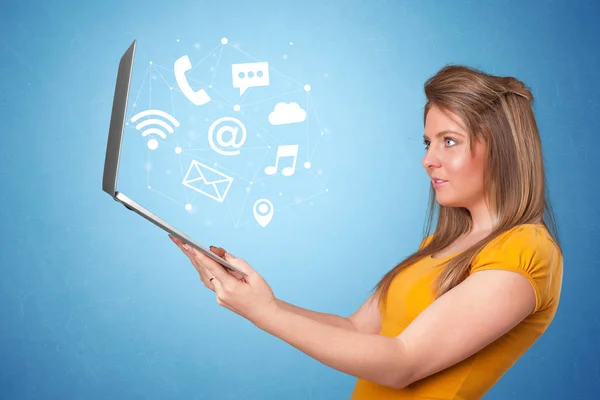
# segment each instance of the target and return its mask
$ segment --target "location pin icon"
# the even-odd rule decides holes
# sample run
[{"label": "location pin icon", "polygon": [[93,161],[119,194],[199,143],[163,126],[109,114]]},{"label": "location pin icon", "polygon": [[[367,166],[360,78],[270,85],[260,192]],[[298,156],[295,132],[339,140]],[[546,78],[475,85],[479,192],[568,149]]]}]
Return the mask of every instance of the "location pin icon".
[{"label": "location pin icon", "polygon": [[270,222],[273,216],[274,210],[273,204],[267,199],[258,199],[254,204],[253,210],[254,216],[256,220],[262,227],[266,227]]}]

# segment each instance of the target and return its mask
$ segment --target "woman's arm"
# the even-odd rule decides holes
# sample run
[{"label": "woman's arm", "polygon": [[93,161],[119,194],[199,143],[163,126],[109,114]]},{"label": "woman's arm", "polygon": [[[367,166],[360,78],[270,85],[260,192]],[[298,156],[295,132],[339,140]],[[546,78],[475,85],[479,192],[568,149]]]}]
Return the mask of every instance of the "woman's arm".
[{"label": "woman's arm", "polygon": [[388,337],[347,330],[323,324],[300,315],[277,307],[254,322],[259,328],[279,338],[320,362],[344,373],[392,388],[401,388],[462,361],[491,343],[510,330],[531,313],[535,305],[535,294],[529,281],[520,274],[504,271],[483,271],[475,273],[459,285],[438,299],[418,316],[407,328],[396,337]]},{"label": "woman's arm", "polygon": [[340,316],[332,314],[318,312],[295,306],[277,298],[277,302],[281,309],[306,317],[318,322],[332,326],[342,328],[348,330],[357,330],[350,319]]},{"label": "woman's arm", "polygon": [[377,303],[372,295],[364,302],[358,310],[348,317],[344,317],[332,314],[313,311],[296,306],[279,299],[276,300],[279,306],[283,309],[294,313],[331,326],[342,328],[348,330],[364,333],[378,334],[381,328],[381,318]]}]

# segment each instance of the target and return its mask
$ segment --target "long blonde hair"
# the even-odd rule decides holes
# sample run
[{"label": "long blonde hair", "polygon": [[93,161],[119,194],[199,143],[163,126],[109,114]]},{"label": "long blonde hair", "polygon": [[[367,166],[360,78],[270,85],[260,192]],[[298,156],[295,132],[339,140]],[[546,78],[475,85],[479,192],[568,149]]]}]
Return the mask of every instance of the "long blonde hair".
[{"label": "long blonde hair", "polygon": [[[424,110],[424,121],[432,105],[458,115],[462,120],[468,132],[471,151],[475,138],[486,142],[486,161],[484,175],[484,190],[487,195],[493,221],[493,230],[488,236],[461,253],[449,259],[434,283],[436,298],[442,295],[463,281],[468,275],[473,258],[494,238],[516,226],[523,224],[541,224],[547,228],[559,246],[557,228],[547,190],[541,142],[532,106],[533,96],[530,90],[520,81],[512,77],[493,76],[470,67],[450,65],[443,68],[426,82],[424,88],[427,101]],[[464,208],[441,206],[435,200],[435,194],[432,188],[430,192],[428,214],[423,239],[430,236],[434,213],[438,215],[436,227],[431,240],[384,275],[373,290],[385,304],[390,283],[402,269],[424,258],[443,250],[471,228],[472,221],[468,210]]]}]

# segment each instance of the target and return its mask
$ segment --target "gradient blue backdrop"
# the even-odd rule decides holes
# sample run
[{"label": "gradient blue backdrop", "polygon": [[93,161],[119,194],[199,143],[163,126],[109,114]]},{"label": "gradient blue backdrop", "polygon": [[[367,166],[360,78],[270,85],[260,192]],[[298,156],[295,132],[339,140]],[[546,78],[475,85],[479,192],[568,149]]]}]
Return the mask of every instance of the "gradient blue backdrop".
[{"label": "gradient blue backdrop", "polygon": [[[269,281],[278,297],[300,306],[347,316],[359,307],[381,275],[416,248],[421,238],[429,184],[421,166],[423,82],[446,63],[463,63],[502,75],[515,75],[532,87],[544,148],[550,190],[558,219],[565,256],[564,290],[558,314],[547,332],[487,395],[486,399],[586,399],[600,390],[599,330],[597,288],[600,275],[597,253],[600,221],[597,207],[599,110],[599,7],[591,2],[537,1],[302,1],[128,1],[79,2],[57,1],[4,1],[0,7],[0,114],[2,123],[0,209],[2,222],[0,304],[0,399],[346,399],[356,380],[317,362],[216,304],[213,294],[203,287],[194,269],[162,231],[117,204],[101,191],[101,176],[118,59],[133,39],[139,40],[133,79],[138,83],[150,59],[168,66],[176,56],[188,53],[193,63],[226,36],[247,52],[311,87],[312,102],[327,132],[312,160],[328,192],[280,211],[265,230],[252,222],[236,228],[228,214],[188,214],[179,206],[145,187],[144,143],[138,135],[128,134],[121,167],[123,185],[136,199],[181,226],[202,243],[220,245],[248,261]],[[303,198],[322,190],[310,180],[300,180],[296,188]]]}]

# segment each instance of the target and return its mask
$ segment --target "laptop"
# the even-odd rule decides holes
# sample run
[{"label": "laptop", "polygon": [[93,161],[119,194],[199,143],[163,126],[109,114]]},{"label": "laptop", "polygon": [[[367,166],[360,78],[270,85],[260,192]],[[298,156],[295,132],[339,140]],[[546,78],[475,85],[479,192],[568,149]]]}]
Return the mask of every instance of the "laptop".
[{"label": "laptop", "polygon": [[201,252],[239,276],[246,276],[246,274],[233,266],[224,259],[198,243],[193,239],[137,203],[122,192],[117,191],[118,171],[124,126],[129,93],[131,75],[136,45],[135,39],[122,57],[119,64],[109,130],[103,175],[102,189],[127,209],[143,217],[157,226]]}]

